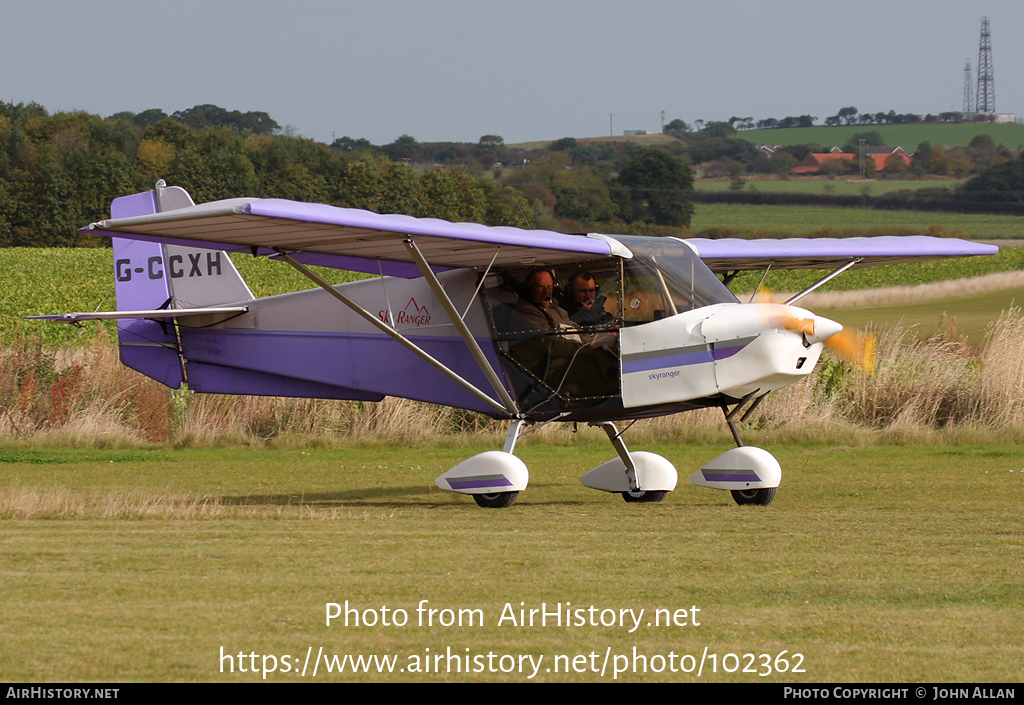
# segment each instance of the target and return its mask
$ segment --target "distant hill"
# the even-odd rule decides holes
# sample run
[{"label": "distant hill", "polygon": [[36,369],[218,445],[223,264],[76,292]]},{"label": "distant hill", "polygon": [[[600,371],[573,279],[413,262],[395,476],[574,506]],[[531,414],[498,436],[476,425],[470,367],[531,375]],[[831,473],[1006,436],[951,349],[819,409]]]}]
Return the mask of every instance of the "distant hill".
[{"label": "distant hill", "polygon": [[[989,134],[996,143],[1011,149],[1024,148],[1024,124],[956,123],[917,123],[897,125],[862,125],[737,131],[735,137],[756,144],[786,145],[797,144],[842,145],[855,134],[872,131],[880,133],[888,145],[899,145],[912,152],[923,141],[949,148],[966,147],[974,137],[980,134]],[[677,141],[670,136],[653,133],[645,135],[629,136],[620,135],[576,138],[582,144],[597,142],[635,142],[644,146],[667,145]],[[523,150],[545,149],[555,140],[543,140],[531,142],[505,145],[510,148]]]},{"label": "distant hill", "polygon": [[855,134],[872,131],[876,131],[882,135],[887,145],[901,146],[910,151],[925,141],[950,148],[967,146],[974,137],[980,134],[989,134],[996,143],[1012,149],[1024,146],[1024,124],[952,123],[917,123],[898,125],[860,125],[739,131],[735,136],[757,144],[784,145],[799,144],[842,145]]},{"label": "distant hill", "polygon": [[[651,133],[640,135],[623,135],[588,137],[576,138],[580,144],[603,143],[619,143],[632,142],[644,146],[654,146],[678,143],[675,138],[668,135],[657,133]],[[536,149],[545,149],[556,140],[540,140],[529,142],[510,144],[504,145],[511,149],[527,150]]]}]

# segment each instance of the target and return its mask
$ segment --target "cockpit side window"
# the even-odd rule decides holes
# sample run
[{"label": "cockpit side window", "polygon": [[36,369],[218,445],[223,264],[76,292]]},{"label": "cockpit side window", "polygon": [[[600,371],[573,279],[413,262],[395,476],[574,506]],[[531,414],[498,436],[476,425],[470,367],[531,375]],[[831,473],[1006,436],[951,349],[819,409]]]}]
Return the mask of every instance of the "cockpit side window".
[{"label": "cockpit side window", "polygon": [[483,285],[494,331],[495,348],[523,410],[564,410],[598,405],[620,396],[618,330],[621,325],[621,268],[619,258],[582,264],[560,264],[555,267],[512,268],[488,274]]}]

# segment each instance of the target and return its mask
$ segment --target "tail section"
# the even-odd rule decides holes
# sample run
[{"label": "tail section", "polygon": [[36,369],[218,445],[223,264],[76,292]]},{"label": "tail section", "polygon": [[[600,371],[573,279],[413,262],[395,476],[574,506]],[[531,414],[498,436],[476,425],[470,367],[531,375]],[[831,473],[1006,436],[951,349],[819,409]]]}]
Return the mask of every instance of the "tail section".
[{"label": "tail section", "polygon": [[[202,307],[253,300],[253,295],[225,252],[213,250],[161,244],[122,238],[113,238],[116,304],[119,311],[130,311]],[[126,365],[172,388],[179,388],[185,380],[176,329],[170,323],[141,319],[119,321],[118,328],[121,360]],[[194,205],[188,193],[179,187],[165,187],[159,184],[155,190],[114,199],[111,208],[111,218],[132,217],[167,211]]]}]

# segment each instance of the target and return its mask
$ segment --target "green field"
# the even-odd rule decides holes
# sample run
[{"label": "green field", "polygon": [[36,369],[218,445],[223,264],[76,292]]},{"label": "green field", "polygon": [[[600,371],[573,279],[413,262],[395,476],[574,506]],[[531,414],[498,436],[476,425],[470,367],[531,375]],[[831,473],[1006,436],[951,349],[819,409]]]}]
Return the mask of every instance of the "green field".
[{"label": "green field", "polygon": [[[624,669],[618,681],[1019,682],[1024,621],[1018,590],[1024,579],[1019,509],[1024,490],[1024,458],[1017,446],[852,447],[771,446],[786,472],[777,500],[770,508],[737,507],[727,494],[685,484],[661,504],[626,504],[618,497],[584,489],[575,477],[613,455],[606,443],[585,441],[571,446],[523,444],[520,454],[533,472],[531,487],[510,510],[481,510],[470,499],[437,490],[432,477],[482,448],[360,448],[343,451],[82,451],[0,450],[0,482],[6,491],[0,530],[0,626],[4,647],[0,679],[7,681],[260,681],[262,673],[221,672],[221,654],[271,655],[292,657],[295,671],[268,674],[267,681],[527,681],[531,671],[367,674],[296,673],[306,653],[396,655],[402,668],[428,653],[530,655],[542,661],[533,681],[613,681],[613,665]],[[497,624],[505,609],[540,608],[541,603],[602,610],[645,609],[640,627]],[[410,618],[406,626],[325,626],[326,603],[347,602],[360,610],[404,609]],[[422,600],[435,610],[478,610],[484,626],[418,626],[416,609]],[[656,446],[684,475],[727,448]],[[45,504],[48,492],[81,518],[13,510],[34,493]],[[669,671],[669,653],[700,659],[706,648],[718,663],[706,662],[702,674]],[[179,519],[173,499],[207,497],[207,515]],[[655,609],[686,612],[686,625],[647,626]],[[591,671],[590,653],[610,656],[604,676]],[[648,658],[648,673],[633,659],[634,650]],[[154,498],[147,511],[131,512],[146,497]]]},{"label": "green field", "polygon": [[996,124],[974,123],[949,124],[933,123],[918,123],[906,125],[858,125],[850,126],[794,128],[784,129],[739,131],[736,136],[756,144],[783,145],[797,144],[842,145],[856,134],[865,132],[876,131],[882,136],[887,145],[901,146],[908,151],[914,150],[921,142],[928,141],[935,145],[943,145],[949,148],[967,146],[974,137],[980,134],[989,134],[996,143],[1012,149],[1024,146],[1024,124]]},{"label": "green field", "polygon": [[839,231],[844,228],[905,228],[921,232],[932,226],[944,227],[949,233],[972,240],[1003,240],[1024,238],[1024,219],[1014,216],[961,214],[787,206],[759,206],[720,204],[697,204],[690,230],[696,235],[712,227],[740,228],[768,233],[764,237],[796,236],[829,228]]},{"label": "green field", "polygon": [[[809,178],[795,178],[786,180],[765,180],[747,179],[744,191],[761,191],[771,193],[799,193],[861,196],[866,195],[877,196],[901,190],[916,190],[924,188],[954,188],[963,182],[955,180],[890,180],[882,179],[869,181],[857,180],[833,180]],[[696,180],[695,190],[701,192],[722,192],[731,190],[729,180]]]}]

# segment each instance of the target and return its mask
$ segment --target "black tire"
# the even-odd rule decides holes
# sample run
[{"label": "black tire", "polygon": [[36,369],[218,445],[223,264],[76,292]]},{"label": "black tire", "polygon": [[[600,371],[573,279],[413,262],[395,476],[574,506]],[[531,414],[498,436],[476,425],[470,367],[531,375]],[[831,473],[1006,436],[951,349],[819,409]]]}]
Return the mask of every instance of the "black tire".
[{"label": "black tire", "polygon": [[638,503],[661,502],[667,497],[667,491],[641,491],[637,492],[622,492],[621,494],[624,500],[628,503]]},{"label": "black tire", "polygon": [[516,491],[511,492],[504,492],[472,495],[477,504],[481,507],[486,508],[506,508],[514,504],[520,492]]},{"label": "black tire", "polygon": [[758,489],[738,490],[731,491],[734,501],[739,505],[752,505],[767,506],[772,502],[775,496],[777,488],[762,488]]}]

